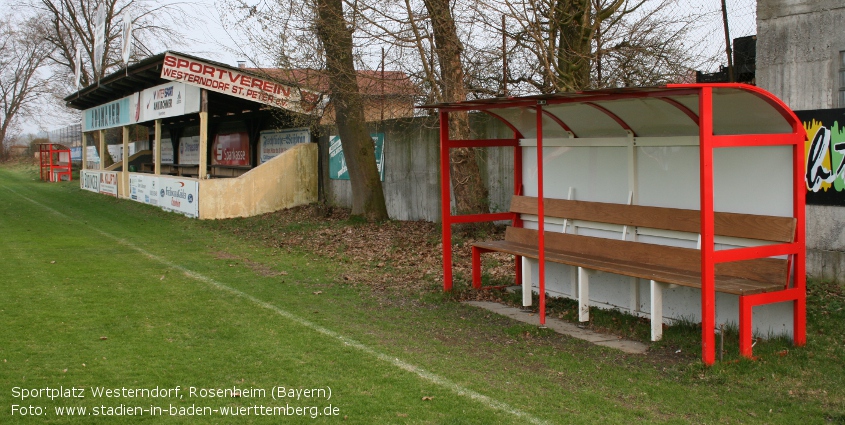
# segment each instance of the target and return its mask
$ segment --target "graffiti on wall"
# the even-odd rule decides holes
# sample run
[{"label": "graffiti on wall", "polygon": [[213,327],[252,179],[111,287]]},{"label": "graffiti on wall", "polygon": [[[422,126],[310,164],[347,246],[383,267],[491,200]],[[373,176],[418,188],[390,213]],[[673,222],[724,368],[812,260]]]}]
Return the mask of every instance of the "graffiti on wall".
[{"label": "graffiti on wall", "polygon": [[820,205],[836,205],[845,206],[845,109],[829,109],[830,110],[796,111],[798,118],[802,120],[808,139],[805,143],[805,182],[807,190],[806,203]]}]

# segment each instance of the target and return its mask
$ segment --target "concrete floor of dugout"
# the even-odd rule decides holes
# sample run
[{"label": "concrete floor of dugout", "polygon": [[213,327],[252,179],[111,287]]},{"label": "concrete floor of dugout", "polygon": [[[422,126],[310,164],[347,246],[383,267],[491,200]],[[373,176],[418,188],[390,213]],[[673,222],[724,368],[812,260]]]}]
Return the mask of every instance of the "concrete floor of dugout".
[{"label": "concrete floor of dugout", "polygon": [[[608,347],[620,350],[626,353],[637,354],[643,354],[649,349],[647,345],[639,342],[623,339],[617,336],[599,333],[580,328],[576,325],[554,318],[546,316],[546,327],[560,334],[569,336],[587,341],[601,346]],[[536,314],[525,312],[518,308],[506,306],[498,303],[479,301],[467,301],[466,304],[485,309],[498,314],[509,317],[520,322],[536,325],[540,324]]]}]

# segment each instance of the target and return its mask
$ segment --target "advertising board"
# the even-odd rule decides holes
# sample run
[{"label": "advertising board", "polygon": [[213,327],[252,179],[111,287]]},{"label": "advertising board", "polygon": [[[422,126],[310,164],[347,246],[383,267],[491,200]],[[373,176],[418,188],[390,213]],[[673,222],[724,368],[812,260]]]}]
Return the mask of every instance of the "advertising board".
[{"label": "advertising board", "polygon": [[90,191],[95,193],[99,193],[99,188],[100,172],[98,171],[80,170],[80,188],[84,190]]},{"label": "advertising board", "polygon": [[123,157],[123,145],[107,145],[107,150],[111,157],[114,162],[121,162]]},{"label": "advertising board", "polygon": [[157,182],[159,189],[158,205],[165,210],[181,213],[189,217],[196,218],[199,216],[198,199],[198,182],[193,180],[189,180],[165,177],[159,177]]},{"label": "advertising board", "polygon": [[264,163],[275,157],[294,146],[298,144],[311,142],[310,133],[308,128],[293,128],[295,129],[273,130],[268,130],[260,132],[259,141],[259,163]]},{"label": "advertising board", "polygon": [[164,164],[174,164],[174,152],[172,143],[170,138],[162,138],[161,141],[162,146],[161,147],[161,162]]},{"label": "advertising board", "polygon": [[188,85],[178,82],[170,82],[165,84],[153,87],[145,90],[141,92],[138,101],[135,120],[140,123],[157,119],[179,116],[199,111],[200,101],[200,87]]},{"label": "advertising board", "polygon": [[[349,176],[340,137],[335,135],[329,136],[329,171],[330,179],[341,180],[349,180]],[[371,134],[374,145],[376,163],[381,181],[384,181],[384,133]]]},{"label": "advertising board", "polygon": [[138,93],[101,105],[87,109],[83,111],[83,131],[86,132],[96,130],[112,128],[130,124],[134,122],[133,117],[132,110],[135,105]]},{"label": "advertising board", "polygon": [[80,170],[80,188],[89,191],[117,197],[118,195],[118,184],[117,173],[113,172],[93,170]]},{"label": "advertising board", "polygon": [[199,154],[199,149],[200,145],[199,136],[192,136],[188,137],[180,137],[178,164],[196,165],[199,164],[200,155]]},{"label": "advertising board", "polygon": [[118,183],[117,172],[100,171],[99,174],[99,192],[107,195],[117,197],[118,195]]},{"label": "advertising board", "polygon": [[247,132],[238,132],[240,133],[222,134],[216,135],[212,148],[213,155],[212,158],[212,164],[234,166],[250,166],[250,151],[249,138]]},{"label": "advertising board", "polygon": [[163,79],[182,82],[209,90],[297,112],[308,113],[315,109],[320,100],[320,96],[313,92],[273,81],[269,78],[259,76],[253,73],[247,73],[197,59],[178,55],[168,52],[165,56],[160,76]]},{"label": "advertising board", "polygon": [[130,192],[130,199],[143,203],[157,206],[159,203],[159,194],[157,182],[158,182],[158,177],[150,175],[132,173],[129,178]]}]

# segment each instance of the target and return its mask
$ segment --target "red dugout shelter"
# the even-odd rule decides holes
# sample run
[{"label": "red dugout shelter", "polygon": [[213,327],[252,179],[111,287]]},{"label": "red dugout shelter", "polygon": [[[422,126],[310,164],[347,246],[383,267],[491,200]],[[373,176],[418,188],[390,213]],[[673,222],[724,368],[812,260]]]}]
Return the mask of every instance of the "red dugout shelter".
[{"label": "red dugout shelter", "polygon": [[[514,147],[514,196],[519,197],[526,192],[523,162],[531,162],[533,176],[530,189],[536,196],[536,205],[530,205],[537,215],[535,246],[525,251],[498,249],[516,255],[516,281],[521,282],[521,252],[531,252],[538,265],[539,323],[545,325],[546,268],[549,255],[570,259],[549,250],[547,237],[555,235],[546,230],[548,216],[544,208],[551,198],[544,197],[544,187],[558,182],[544,182],[544,138],[564,140],[563,144],[577,142],[582,146],[624,146],[626,140],[630,152],[636,149],[638,141],[653,138],[664,145],[680,144],[697,147],[698,175],[692,177],[698,184],[687,191],[698,191],[698,206],[695,216],[700,249],[696,252],[702,326],[702,360],[709,365],[715,361],[715,302],[718,282],[724,282],[716,267],[731,267],[727,263],[782,260],[787,274],[775,290],[771,286],[757,291],[735,292],[739,297],[740,353],[751,357],[751,328],[752,306],[787,302],[792,304],[792,333],[796,346],[806,342],[805,231],[804,144],[806,135],[801,122],[788,107],[773,95],[756,87],[740,84],[696,84],[646,88],[613,89],[512,98],[500,98],[428,105],[422,107],[439,110],[441,155],[440,160],[444,291],[453,288],[451,226],[457,223],[510,220],[513,228],[524,228],[524,216],[512,206],[510,212],[454,216],[451,207],[449,149],[466,147]],[[714,153],[727,148],[754,148],[777,146],[791,151],[791,171],[787,183],[759,190],[784,192],[791,215],[790,237],[785,241],[719,249],[717,229],[721,214],[714,206]],[[452,140],[449,134],[449,113],[479,111],[498,119],[513,131],[513,137],[505,139]],[[536,162],[522,153],[526,146],[536,147]],[[474,276],[474,286],[480,289],[480,276]],[[619,145],[607,140],[624,140]],[[573,259],[572,265],[583,266]],[[629,274],[641,278],[646,275]]]},{"label": "red dugout shelter", "polygon": [[51,143],[39,144],[40,177],[42,181],[56,182],[61,181],[63,177],[67,177],[68,181],[72,180],[72,171],[71,154],[70,149],[63,145]]}]

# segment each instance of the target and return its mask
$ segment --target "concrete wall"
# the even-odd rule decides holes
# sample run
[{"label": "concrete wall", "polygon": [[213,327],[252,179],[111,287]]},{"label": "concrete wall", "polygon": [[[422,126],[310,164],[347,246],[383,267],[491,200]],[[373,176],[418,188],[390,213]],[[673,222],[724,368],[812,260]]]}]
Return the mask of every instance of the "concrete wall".
[{"label": "concrete wall", "polygon": [[[845,18],[845,3],[841,0],[758,0],[757,65],[756,78],[759,86],[775,94],[794,110],[826,109],[840,107],[837,96],[838,88],[839,51],[845,51],[845,31],[841,31]],[[807,256],[808,276],[834,280],[845,283],[845,208],[839,207],[808,205],[807,210]]]},{"label": "concrete wall", "polygon": [[200,180],[199,192],[200,206],[199,214],[201,219],[216,219],[251,216],[315,202],[317,201],[317,180],[318,148],[314,143],[298,145],[265,163],[236,178]]},{"label": "concrete wall", "polygon": [[[380,126],[371,128],[371,133],[385,133],[385,178],[383,185],[389,217],[398,220],[411,220],[440,221],[439,130],[437,119],[429,117],[389,120]],[[488,148],[479,151],[479,162],[482,166],[483,178],[487,181],[491,210],[507,212],[513,192],[513,148]],[[336,130],[328,127],[325,135],[319,138],[323,182],[328,204],[350,208],[352,204],[351,187],[349,180],[331,180],[328,175],[328,136],[336,134]],[[512,138],[512,132],[486,115],[474,115],[471,120],[474,131],[488,138]]]}]

